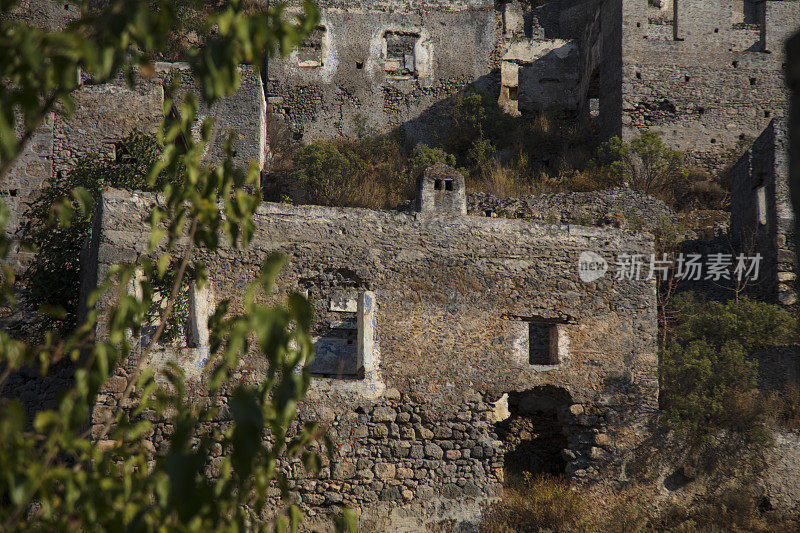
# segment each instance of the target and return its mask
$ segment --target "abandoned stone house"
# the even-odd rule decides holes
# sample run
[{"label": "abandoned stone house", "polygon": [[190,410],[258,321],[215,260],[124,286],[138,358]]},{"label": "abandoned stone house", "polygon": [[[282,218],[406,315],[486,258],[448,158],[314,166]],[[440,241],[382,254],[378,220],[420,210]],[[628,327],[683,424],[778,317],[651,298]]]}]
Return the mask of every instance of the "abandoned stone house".
[{"label": "abandoned stone house", "polygon": [[789,0],[616,0],[599,1],[553,0],[534,7],[524,2],[483,3],[399,2],[353,7],[350,2],[321,2],[323,20],[316,34],[285,62],[274,60],[268,64],[266,92],[270,111],[289,124],[298,140],[353,133],[363,127],[381,131],[400,126],[411,140],[427,140],[447,122],[446,98],[468,86],[497,92],[500,105],[513,115],[522,112],[567,111],[585,119],[594,116],[604,136],[619,135],[627,139],[644,129],[656,130],[671,147],[685,151],[697,162],[716,169],[740,144],[757,138],[773,118],[785,116],[787,96],[783,82],[783,42],[800,24],[800,2]]},{"label": "abandoned stone house", "polygon": [[[257,212],[255,241],[244,251],[223,246],[217,253],[203,254],[211,276],[208,288],[189,299],[187,335],[154,352],[148,363],[156,367],[175,359],[198,381],[208,348],[205,318],[222,297],[241,302],[245,283],[269,253],[280,250],[288,259],[272,302],[298,291],[307,295],[314,308],[317,356],[312,366],[313,387],[301,406],[301,418],[321,420],[334,440],[335,456],[318,477],[308,478],[295,467],[291,474],[301,501],[314,515],[330,505],[343,503],[359,510],[365,528],[421,527],[440,520],[477,521],[481,503],[498,495],[505,471],[517,468],[563,471],[576,480],[593,481],[603,476],[624,477],[627,452],[641,435],[640,425],[658,406],[655,281],[618,279],[612,269],[594,282],[580,281],[578,267],[580,252],[593,251],[612,265],[620,253],[649,255],[654,250],[651,236],[615,229],[533,224],[519,220],[467,216],[462,176],[447,167],[434,167],[419,181],[417,209],[412,212],[386,211],[263,203]],[[156,198],[144,193],[106,189],[85,266],[87,284],[101,278],[112,263],[133,259],[146,251],[147,215]],[[258,379],[263,373],[264,359],[249,353],[241,363],[241,379]],[[536,420],[537,430],[523,439],[508,429],[522,420]],[[96,413],[102,413],[117,395],[112,386],[101,397]],[[161,438],[158,428],[154,437],[157,447]]]},{"label": "abandoned stone house", "polygon": [[[263,67],[264,79],[247,67],[240,92],[200,114],[217,120],[208,158],[218,157],[227,130],[238,132],[237,158],[242,164],[253,158],[263,167],[268,158],[267,115],[287,124],[296,141],[401,127],[409,140],[434,141],[449,124],[448,97],[469,86],[496,92],[501,105],[510,113],[563,110],[585,119],[594,116],[604,136],[621,135],[628,138],[641,129],[654,129],[673,147],[684,150],[695,161],[714,169],[757,138],[773,118],[785,116],[787,96],[782,79],[784,38],[800,23],[800,2],[793,0],[609,0],[603,1],[553,0],[534,7],[518,2],[406,2],[362,3],[331,0],[321,3],[321,24],[305,43],[285,60],[271,58]],[[56,114],[46,118],[0,191],[13,212],[8,231],[16,231],[22,206],[37,194],[46,180],[67,171],[79,156],[90,152],[114,158],[115,144],[134,127],[151,132],[159,122],[165,82],[179,70],[185,75],[187,90],[194,90],[190,75],[180,63],[159,63],[155,79],[141,79],[133,90],[120,82],[97,86],[87,79],[76,94],[77,112],[69,118]],[[72,9],[56,10],[49,0],[29,0],[13,16],[56,30],[78,14]]]}]

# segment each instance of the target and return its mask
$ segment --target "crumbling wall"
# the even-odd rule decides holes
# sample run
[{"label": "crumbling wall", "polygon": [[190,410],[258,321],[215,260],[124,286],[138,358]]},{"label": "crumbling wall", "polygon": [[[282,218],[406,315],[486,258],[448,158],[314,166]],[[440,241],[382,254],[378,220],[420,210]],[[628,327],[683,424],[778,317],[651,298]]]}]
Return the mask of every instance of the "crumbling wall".
[{"label": "crumbling wall", "polygon": [[622,116],[619,129],[606,129],[607,134],[620,134],[627,139],[644,129],[656,130],[671,147],[685,151],[696,162],[710,169],[718,168],[742,142],[750,141],[761,133],[772,119],[786,114],[786,94],[782,81],[783,52],[778,43],[800,24],[800,3],[794,1],[768,0],[758,5],[763,10],[757,24],[735,23],[731,0],[676,0],[671,18],[669,12],[642,0],[623,0],[622,5],[622,106],[605,111]]},{"label": "crumbling wall", "polygon": [[[105,84],[94,84],[91,79],[84,78],[83,84],[71,94],[75,102],[75,110],[69,115],[62,110],[48,115],[34,133],[5,179],[0,192],[11,214],[6,233],[12,236],[19,229],[28,203],[36,198],[48,180],[65,176],[81,157],[89,155],[112,160],[117,156],[118,143],[135,129],[154,134],[162,118],[165,86],[178,71],[182,76],[182,90],[200,93],[187,65],[178,63],[156,63],[156,76],[150,78],[138,75],[133,86],[128,86],[121,78]],[[224,155],[224,144],[229,134],[233,133],[234,164],[244,169],[253,161],[262,169],[266,156],[266,104],[260,75],[251,66],[241,66],[242,84],[236,93],[217,102],[210,108],[200,104],[195,130],[198,137],[203,120],[212,119],[214,124],[204,160],[209,163],[219,163]],[[11,259],[18,269],[29,255],[14,252]]]},{"label": "crumbling wall", "polygon": [[760,253],[763,259],[760,278],[764,281],[755,288],[755,294],[769,301],[776,301],[786,305],[795,303],[797,298],[792,286],[796,278],[796,262],[794,242],[794,213],[791,205],[789,186],[788,143],[785,120],[780,119],[772,122],[734,166],[731,171],[731,232],[740,252],[750,255]]},{"label": "crumbling wall", "polygon": [[448,122],[446,101],[449,96],[471,84],[486,88],[489,83],[491,57],[496,45],[494,4],[483,0],[476,3],[427,2],[420,4],[398,1],[366,6],[353,2],[332,1],[322,2],[319,34],[283,61],[275,57],[268,62],[267,102],[269,111],[290,126],[295,140],[308,140],[345,134],[353,135],[366,131],[385,131],[401,125],[410,138],[426,139]]},{"label": "crumbling wall", "polygon": [[115,144],[136,128],[148,133],[154,133],[161,119],[163,103],[163,88],[158,80],[150,80],[140,77],[134,87],[129,87],[123,82],[94,85],[88,82],[72,93],[75,104],[75,111],[69,115],[56,113],[53,135],[53,167],[56,174],[69,172],[79,158],[85,155],[96,155],[102,158],[114,159],[115,155]]},{"label": "crumbling wall", "polygon": [[468,213],[475,216],[501,217],[527,220],[554,224],[619,225],[626,219],[635,219],[644,223],[645,227],[652,227],[665,220],[675,222],[676,213],[660,200],[652,196],[628,188],[615,188],[599,191],[572,193],[550,193],[512,198],[500,198],[484,193],[473,193],[468,196]]},{"label": "crumbling wall", "polygon": [[[264,203],[254,217],[257,229],[251,248],[237,252],[226,245],[218,252],[200,254],[210,270],[210,306],[229,296],[239,310],[244,286],[267,254],[279,250],[289,258],[270,301],[279,301],[292,290],[307,294],[317,317],[314,334],[319,340],[357,315],[357,353],[369,353],[375,365],[356,375],[316,377],[301,410],[303,419],[321,419],[330,429],[336,449],[333,463],[320,479],[306,479],[292,470],[294,485],[306,505],[317,508],[341,501],[363,511],[361,525],[376,523],[396,527],[413,522],[416,529],[440,516],[475,520],[481,500],[496,497],[503,477],[501,447],[494,424],[496,403],[506,394],[548,386],[561,388],[570,400],[560,408],[559,420],[569,446],[563,453],[566,473],[575,479],[596,480],[619,467],[641,424],[657,407],[655,288],[652,280],[615,279],[611,272],[590,283],[578,277],[578,259],[582,251],[595,251],[613,265],[619,253],[638,253],[648,257],[654,248],[650,237],[620,230],[566,226],[541,226],[516,220],[284,205]],[[132,259],[146,250],[147,214],[153,195],[106,190],[102,203],[102,220],[98,242],[98,272],[101,279],[112,262]],[[549,329],[552,360],[540,361],[532,358],[531,324]],[[261,379],[265,360],[252,353],[241,362],[241,379]],[[101,399],[97,414],[114,404],[115,390],[110,388]],[[373,334],[362,329],[365,322],[374,326]]]}]

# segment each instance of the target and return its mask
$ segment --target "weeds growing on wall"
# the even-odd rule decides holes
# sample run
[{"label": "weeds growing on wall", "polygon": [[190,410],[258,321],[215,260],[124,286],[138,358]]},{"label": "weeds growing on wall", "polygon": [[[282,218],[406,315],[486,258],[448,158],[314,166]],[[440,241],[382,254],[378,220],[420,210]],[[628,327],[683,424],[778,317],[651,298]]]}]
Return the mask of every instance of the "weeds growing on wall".
[{"label": "weeds growing on wall", "polygon": [[[80,258],[81,250],[88,235],[97,200],[103,187],[111,187],[149,191],[158,191],[175,179],[162,172],[151,184],[147,178],[160,156],[161,147],[153,136],[135,130],[117,145],[117,159],[109,161],[92,155],[81,158],[73,169],[64,176],[50,181],[39,196],[30,205],[25,215],[26,221],[21,231],[24,243],[35,250],[35,257],[22,276],[27,301],[36,308],[43,307],[44,317],[64,331],[75,326],[80,284]],[[72,190],[79,187],[89,192],[94,202],[83,212],[64,208],[65,197],[73,208],[78,205],[78,199],[72,197]],[[55,223],[61,213],[74,213],[69,225]]]}]

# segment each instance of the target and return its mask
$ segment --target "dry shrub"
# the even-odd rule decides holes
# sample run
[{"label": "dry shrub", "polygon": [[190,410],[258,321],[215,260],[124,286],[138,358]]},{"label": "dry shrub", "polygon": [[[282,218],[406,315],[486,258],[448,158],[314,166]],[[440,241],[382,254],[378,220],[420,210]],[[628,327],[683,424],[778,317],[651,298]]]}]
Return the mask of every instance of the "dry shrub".
[{"label": "dry shrub", "polygon": [[764,406],[764,410],[768,415],[770,425],[785,429],[793,430],[800,429],[800,386],[795,383],[791,383],[779,391],[774,391],[764,392],[762,400]]},{"label": "dry shrub", "polygon": [[567,481],[562,478],[546,475],[532,475],[526,472],[523,476],[512,483],[504,490],[503,499],[489,507],[485,513],[482,528],[483,533],[495,533],[515,531],[530,531],[549,530],[554,532],[571,531],[584,510],[584,503],[581,493],[571,487]]}]

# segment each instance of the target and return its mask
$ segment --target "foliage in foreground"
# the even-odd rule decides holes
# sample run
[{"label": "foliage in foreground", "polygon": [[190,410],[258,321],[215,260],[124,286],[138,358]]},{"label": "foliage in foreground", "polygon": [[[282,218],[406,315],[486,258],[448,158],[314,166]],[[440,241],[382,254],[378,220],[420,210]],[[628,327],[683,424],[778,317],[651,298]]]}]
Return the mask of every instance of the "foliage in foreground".
[{"label": "foliage in foreground", "polygon": [[794,341],[797,337],[797,319],[781,307],[744,298],[737,301],[697,303],[690,292],[676,297],[672,305],[678,323],[661,354],[661,405],[671,426],[702,439],[723,428],[742,432],[757,440],[765,440],[766,403],[762,401],[757,387],[758,365],[750,356],[757,350]]},{"label": "foliage in foreground", "polygon": [[[80,253],[91,228],[91,223],[102,188],[109,187],[148,191],[161,191],[166,184],[179,185],[176,181],[184,178],[181,170],[174,177],[162,172],[151,185],[148,179],[161,154],[161,147],[154,137],[135,130],[119,143],[120,152],[124,148],[126,158],[109,161],[90,155],[82,157],[66,176],[49,182],[38,197],[31,203],[25,215],[26,221],[22,231],[22,241],[35,249],[35,257],[22,276],[27,301],[37,308],[44,306],[58,319],[52,324],[66,333],[76,326],[75,319],[77,314],[80,283]],[[54,223],[64,199],[71,197],[72,189],[81,188],[88,192],[94,202],[82,212],[77,212],[78,202],[73,199],[72,204],[75,214],[68,225]]]},{"label": "foliage in foreground", "polygon": [[[310,379],[307,366],[313,356],[309,330],[311,310],[303,296],[292,294],[284,305],[273,307],[257,303],[271,292],[282,261],[272,256],[245,293],[241,316],[229,312],[230,302],[221,301],[209,322],[211,347],[204,385],[211,402],[186,403],[183,372],[172,364],[164,373],[170,385],[159,385],[147,364],[151,351],[163,334],[188,271],[200,287],[207,277],[203,264],[195,260],[197,249],[214,250],[222,237],[232,246],[247,246],[255,229],[251,218],[261,198],[255,193],[259,170],[253,162],[247,172],[233,167],[230,143],[223,164],[211,169],[201,162],[212,129],[209,121],[202,124],[199,138],[193,136],[199,102],[190,92],[176,101],[177,83],[166,93],[157,160],[148,171],[129,175],[133,187],[144,177],[147,189],[160,189],[163,198],[151,209],[148,251],[131,264],[113,266],[99,288],[90,295],[87,322],[65,337],[52,332],[41,346],[29,346],[0,330],[0,391],[11,374],[23,368],[37,368],[44,376],[52,366],[65,361],[74,367],[73,385],[62,392],[57,408],[35,412],[31,425],[18,399],[0,398],[0,531],[58,530],[233,531],[295,528],[302,515],[297,507],[275,500],[274,490],[288,503],[288,484],[277,466],[279,457],[300,460],[311,473],[319,468],[319,456],[309,447],[319,433],[313,424],[289,432]],[[7,173],[45,115],[56,109],[70,109],[79,69],[100,83],[141,66],[146,72],[177,22],[172,2],[116,0],[91,13],[88,2],[79,2],[85,17],[62,32],[46,33],[3,16],[0,20],[0,180]],[[239,63],[260,65],[264,54],[288,53],[318,21],[315,7],[307,3],[304,13],[290,20],[282,5],[250,15],[241,0],[231,0],[203,21],[204,47],[186,52],[206,105],[239,89]],[[80,231],[94,205],[93,184],[84,187],[52,189],[49,201],[58,216],[35,231],[67,231],[74,220]],[[101,414],[94,432],[86,427],[98,394],[119,363],[132,362],[118,405]],[[233,382],[240,356],[251,353],[267,360],[266,378],[258,385]],[[156,304],[161,309],[156,330],[147,346],[134,353],[134,343]],[[156,419],[171,427],[167,449],[155,453],[149,440]],[[232,422],[225,428],[208,423],[218,418],[218,396],[225,395]],[[5,305],[13,305],[10,271],[6,270],[1,287]],[[92,334],[101,312],[108,319],[106,337],[96,340]],[[216,445],[225,452],[211,474],[210,455]],[[335,524],[354,529],[353,515],[345,512]],[[0,0],[4,16],[16,6],[14,1]],[[0,230],[0,249],[4,256],[10,246]],[[100,311],[94,307],[103,296],[112,303]],[[158,288],[167,286],[168,300],[164,306]],[[130,295],[128,285],[135,278],[140,289]],[[8,211],[1,207],[0,222],[6,223]],[[163,280],[174,269],[171,286]],[[90,180],[96,168],[82,175]]]}]

